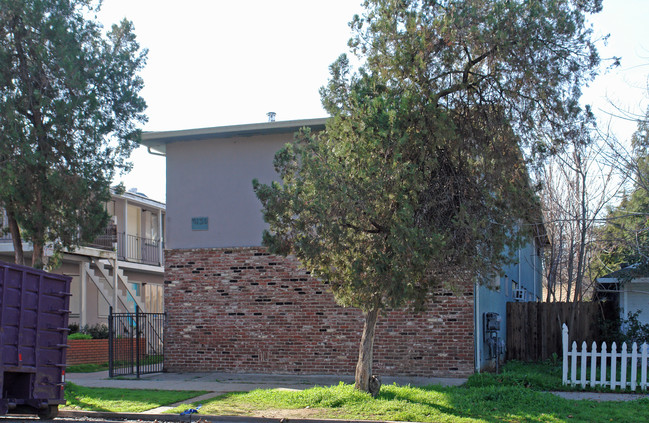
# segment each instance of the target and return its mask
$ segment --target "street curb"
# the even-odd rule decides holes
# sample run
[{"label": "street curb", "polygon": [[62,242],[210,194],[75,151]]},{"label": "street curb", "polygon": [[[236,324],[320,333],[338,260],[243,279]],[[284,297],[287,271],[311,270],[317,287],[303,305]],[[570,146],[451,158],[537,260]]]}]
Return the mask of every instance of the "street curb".
[{"label": "street curb", "polygon": [[[190,421],[189,416],[185,415],[181,416],[177,414],[154,414],[132,413],[99,412],[87,411],[82,411],[60,410],[57,416],[63,418],[82,418],[122,420],[157,421],[186,422]],[[389,423],[392,421],[368,420],[350,420],[328,419],[320,419],[270,418],[246,416],[226,416],[212,415],[192,414],[191,421],[195,423],[199,420],[214,422],[253,423],[277,423],[283,420],[292,423],[316,423],[320,422],[327,423]]]}]

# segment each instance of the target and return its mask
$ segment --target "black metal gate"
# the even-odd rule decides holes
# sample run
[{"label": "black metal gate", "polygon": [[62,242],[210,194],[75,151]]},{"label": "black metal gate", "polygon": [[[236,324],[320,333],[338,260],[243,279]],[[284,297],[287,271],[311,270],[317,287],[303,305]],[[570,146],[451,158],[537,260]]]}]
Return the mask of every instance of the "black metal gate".
[{"label": "black metal gate", "polygon": [[114,313],[111,306],[109,317],[109,377],[128,375],[135,375],[139,378],[141,374],[155,373],[163,371],[164,357],[164,333],[165,313],[142,313],[136,305],[136,313]]}]

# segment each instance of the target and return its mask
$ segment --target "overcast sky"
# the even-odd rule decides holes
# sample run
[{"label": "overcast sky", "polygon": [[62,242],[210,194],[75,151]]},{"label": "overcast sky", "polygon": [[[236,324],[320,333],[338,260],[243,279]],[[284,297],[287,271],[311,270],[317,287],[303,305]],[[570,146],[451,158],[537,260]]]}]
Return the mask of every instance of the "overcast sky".
[{"label": "overcast sky", "polygon": [[[277,120],[303,119],[327,116],[321,106],[318,90],[328,79],[328,66],[342,53],[347,51],[346,43],[351,34],[348,24],[354,14],[362,11],[359,0],[257,0],[235,1],[207,0],[105,0],[99,18],[107,27],[125,17],[133,21],[140,46],[149,49],[148,64],[142,75],[146,85],[141,93],[148,105],[149,122],[143,127],[145,131],[175,130],[226,125],[264,122],[268,111],[277,112]],[[597,36],[611,35],[607,45],[600,43],[601,57],[622,56],[622,66],[599,77],[585,93],[584,101],[592,105],[604,124],[611,124],[619,138],[627,139],[635,128],[634,124],[610,117],[616,110],[609,103],[633,113],[643,113],[647,104],[647,76],[649,72],[649,0],[604,0],[604,12],[592,19]],[[165,181],[164,158],[150,156],[143,147],[133,154],[134,171],[121,179],[127,188],[136,188],[154,200],[165,201]]]}]

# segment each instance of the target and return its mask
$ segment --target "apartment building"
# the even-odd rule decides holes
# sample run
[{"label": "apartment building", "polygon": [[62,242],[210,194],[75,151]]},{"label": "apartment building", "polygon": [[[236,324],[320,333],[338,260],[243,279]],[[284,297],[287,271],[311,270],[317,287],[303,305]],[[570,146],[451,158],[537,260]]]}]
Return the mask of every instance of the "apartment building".
[{"label": "apartment building", "polygon": [[[116,311],[134,311],[136,305],[144,312],[164,312],[163,286],[164,264],[165,204],[151,199],[134,190],[121,194],[114,193],[111,200],[105,205],[112,218],[106,230],[91,243],[63,253],[60,264],[53,272],[72,276],[70,307],[71,311],[70,322],[85,325],[106,324],[110,306]],[[13,243],[10,234],[0,231],[0,260],[12,262],[14,253]],[[33,247],[28,243],[24,243],[23,248],[28,261]],[[0,209],[0,227],[6,227],[6,217]],[[46,247],[45,254],[51,256],[52,250]]]}]

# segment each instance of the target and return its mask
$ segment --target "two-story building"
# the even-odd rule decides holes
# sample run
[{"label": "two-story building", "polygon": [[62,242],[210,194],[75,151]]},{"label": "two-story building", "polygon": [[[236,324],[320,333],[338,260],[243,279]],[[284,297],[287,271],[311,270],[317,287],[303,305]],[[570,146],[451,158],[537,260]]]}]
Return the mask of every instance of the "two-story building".
[{"label": "two-story building", "polygon": [[[136,303],[143,312],[164,312],[163,292],[165,213],[165,204],[148,198],[142,194],[133,190],[122,194],[113,194],[111,200],[106,204],[107,210],[111,216],[111,222],[105,233],[97,237],[93,243],[63,253],[60,264],[53,272],[72,276],[70,307],[71,311],[70,322],[84,325],[106,324],[110,305],[117,311],[134,311]],[[13,243],[10,235],[0,232],[0,260],[12,262],[14,253]],[[0,227],[7,225],[5,213],[0,209]],[[32,248],[29,243],[24,243],[25,257],[30,257]],[[51,255],[51,250],[46,247],[44,253]]]},{"label": "two-story building", "polygon": [[[302,127],[308,126],[315,131],[324,129],[326,118],[160,132],[143,133],[143,142],[153,152],[166,155],[167,238],[165,254],[165,309],[167,313],[165,368],[170,371],[213,371],[266,373],[353,374],[364,319],[358,309],[338,307],[326,284],[312,277],[294,258],[271,255],[261,244],[263,231],[267,226],[261,214],[261,204],[252,189],[253,178],[265,184],[279,179],[273,167],[274,154]],[[518,263],[505,269],[505,274],[479,285],[477,275],[469,275],[462,285],[453,290],[440,288],[424,312],[415,314],[407,310],[389,311],[379,317],[375,336],[374,369],[378,375],[467,376],[492,362],[497,350],[497,339],[505,339],[505,305],[507,301],[538,301],[541,295],[541,247],[531,240],[529,246],[520,250]]]}]

